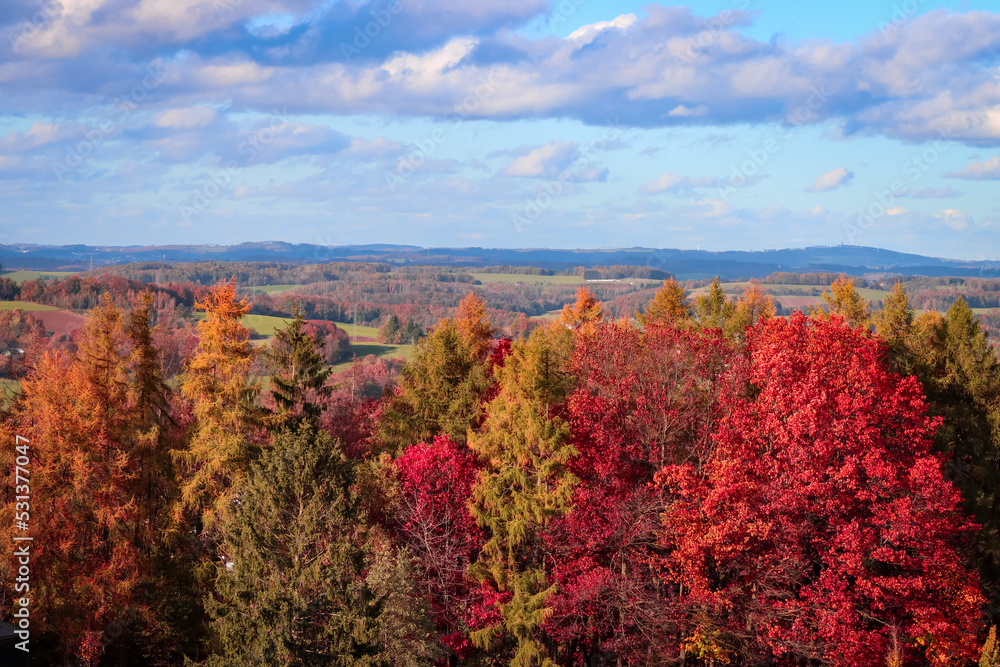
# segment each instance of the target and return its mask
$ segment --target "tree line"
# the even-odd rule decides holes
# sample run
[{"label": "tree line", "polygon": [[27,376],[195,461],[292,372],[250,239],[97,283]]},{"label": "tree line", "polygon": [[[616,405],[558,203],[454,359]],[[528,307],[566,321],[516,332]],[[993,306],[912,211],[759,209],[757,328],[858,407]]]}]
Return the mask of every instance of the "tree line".
[{"label": "tree line", "polygon": [[[833,281],[820,309],[778,318],[772,300],[756,282],[731,301],[717,282],[695,300],[670,278],[633,317],[616,317],[585,287],[556,319],[515,340],[499,336],[482,299],[471,292],[416,345],[413,358],[398,370],[371,357],[334,378],[321,341],[300,310],[264,349],[253,345],[242,319],[251,307],[231,279],[213,286],[194,305],[206,312],[177,379],[168,382],[155,336],[153,292],[137,295],[128,307],[107,296],[90,314],[74,345],[49,349],[30,362],[19,398],[3,413],[3,441],[29,438],[32,452],[32,657],[43,665],[844,665],[998,665],[1000,654],[992,626],[1000,608],[1000,364],[971,309],[959,299],[947,312],[916,315],[900,283],[874,312],[846,277]],[[6,617],[14,601],[10,553],[0,563],[0,609]],[[10,545],[15,505],[9,495],[0,517],[0,542]]]}]

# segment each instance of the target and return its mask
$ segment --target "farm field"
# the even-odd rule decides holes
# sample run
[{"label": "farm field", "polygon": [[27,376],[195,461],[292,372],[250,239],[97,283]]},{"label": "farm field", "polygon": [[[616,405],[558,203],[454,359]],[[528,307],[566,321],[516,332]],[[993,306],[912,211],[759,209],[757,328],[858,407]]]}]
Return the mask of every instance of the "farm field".
[{"label": "farm field", "polygon": [[274,285],[258,286],[254,288],[267,294],[278,294],[302,287],[302,285],[285,284],[287,285]]},{"label": "farm field", "polygon": [[28,311],[36,312],[41,311],[57,311],[62,310],[55,306],[19,301],[0,301],[0,310],[15,310],[19,309],[27,312]]},{"label": "farm field", "polygon": [[551,276],[516,274],[484,273],[472,273],[473,277],[483,283],[495,283],[499,282],[503,283],[546,284],[584,284],[584,280],[579,276]]},{"label": "farm field", "polygon": [[34,280],[41,278],[45,279],[66,277],[77,274],[74,272],[45,271],[18,270],[5,272],[0,275],[20,284],[25,281]]}]

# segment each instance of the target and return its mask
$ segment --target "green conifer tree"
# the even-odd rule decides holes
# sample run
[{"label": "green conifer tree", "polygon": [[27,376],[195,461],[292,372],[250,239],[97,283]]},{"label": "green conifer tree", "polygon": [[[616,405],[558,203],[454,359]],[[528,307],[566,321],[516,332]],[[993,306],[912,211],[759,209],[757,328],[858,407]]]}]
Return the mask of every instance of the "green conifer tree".
[{"label": "green conifer tree", "polygon": [[553,664],[546,649],[537,637],[537,630],[552,611],[545,604],[556,588],[547,582],[538,544],[539,532],[555,517],[567,513],[576,479],[566,467],[577,451],[568,443],[569,423],[552,412],[566,397],[570,384],[565,364],[571,349],[572,333],[563,326],[553,325],[538,329],[526,340],[517,341],[500,375],[500,392],[489,405],[482,432],[470,435],[469,446],[488,467],[473,491],[471,510],[478,523],[489,531],[490,537],[471,573],[480,581],[488,581],[499,590],[512,593],[512,598],[501,606],[503,623],[472,632],[472,642],[487,650],[503,638],[517,642],[511,665],[523,666]]},{"label": "green conifer tree", "polygon": [[398,451],[405,446],[430,439],[439,434],[448,434],[455,440],[464,442],[468,431],[479,423],[482,415],[481,402],[492,383],[488,368],[488,361],[475,356],[471,345],[460,333],[454,321],[445,318],[437,324],[432,334],[415,345],[412,359],[404,367],[401,373],[398,394],[392,397],[380,425],[381,438],[390,451]]},{"label": "green conifer tree", "polygon": [[726,294],[721,285],[717,276],[711,284],[707,294],[696,297],[694,307],[694,317],[699,326],[703,328],[715,328],[727,330],[736,314],[736,305],[728,299]]},{"label": "green conifer tree", "polygon": [[300,308],[296,304],[293,314],[293,319],[285,329],[277,330],[266,357],[274,370],[271,377],[269,390],[275,402],[279,421],[286,425],[295,425],[304,420],[315,422],[319,418],[321,407],[316,400],[329,395],[333,389],[325,384],[332,370],[326,363],[322,342],[304,329],[306,321]]},{"label": "green conifer tree", "polygon": [[366,521],[352,487],[355,477],[353,465],[345,457],[338,442],[308,424],[295,431],[282,431],[239,486],[238,508],[226,527],[215,593],[206,600],[219,650],[207,663],[212,667],[244,667],[248,665],[361,667],[377,663],[380,605],[365,581]]}]

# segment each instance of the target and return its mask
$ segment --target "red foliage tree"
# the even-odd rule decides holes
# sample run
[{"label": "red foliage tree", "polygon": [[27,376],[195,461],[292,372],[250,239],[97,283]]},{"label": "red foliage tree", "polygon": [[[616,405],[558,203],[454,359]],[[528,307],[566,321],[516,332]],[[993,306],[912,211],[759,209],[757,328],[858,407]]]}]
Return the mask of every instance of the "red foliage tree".
[{"label": "red foliage tree", "polygon": [[803,660],[859,667],[887,661],[891,664],[962,664],[975,654],[981,599],[976,575],[962,564],[956,547],[970,526],[959,514],[960,495],[942,475],[942,459],[930,450],[937,421],[928,417],[921,387],[914,377],[901,378],[885,369],[883,345],[864,331],[850,329],[839,316],[816,322],[796,313],[789,321],[775,318],[747,332],[748,383],[725,397],[731,408],[719,425],[713,456],[702,472],[690,464],[665,466],[658,479],[673,500],[663,517],[662,546],[671,552],[664,560],[668,572],[684,583],[691,627],[685,647],[702,658],[742,652],[745,660],[775,659],[782,664]]},{"label": "red foliage tree", "polygon": [[466,574],[485,542],[485,532],[478,527],[467,507],[478,474],[474,458],[466,446],[454,443],[448,436],[438,436],[431,442],[411,446],[396,460],[395,465],[401,489],[401,509],[397,518],[402,538],[411,551],[418,565],[418,585],[430,603],[432,613],[444,643],[461,656],[472,648],[466,636],[468,631],[497,621],[494,592],[475,583]]},{"label": "red foliage tree", "polygon": [[667,464],[689,463],[698,468],[707,456],[717,406],[716,387],[725,378],[727,345],[712,333],[682,332],[666,326],[652,326],[644,331],[628,325],[609,322],[578,338],[570,367],[579,380],[568,401],[573,445],[579,453],[568,465],[581,482],[574,491],[572,512],[554,523],[546,539],[552,557],[552,579],[559,585],[546,631],[561,645],[566,660],[584,659],[589,664],[621,659],[648,661],[648,651],[665,661],[676,658],[677,641],[668,646],[670,587],[651,575],[648,562],[656,554],[662,501],[652,485],[656,471]]}]

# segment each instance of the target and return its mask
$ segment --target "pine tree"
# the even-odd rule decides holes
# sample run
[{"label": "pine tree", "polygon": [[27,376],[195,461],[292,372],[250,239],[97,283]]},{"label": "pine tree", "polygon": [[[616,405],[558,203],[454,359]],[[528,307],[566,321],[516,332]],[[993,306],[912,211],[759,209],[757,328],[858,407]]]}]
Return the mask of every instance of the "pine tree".
[{"label": "pine tree", "polygon": [[270,393],[276,404],[278,420],[287,425],[294,425],[304,420],[316,423],[322,410],[316,401],[331,394],[332,388],[325,384],[331,373],[323,352],[323,343],[312,334],[304,330],[306,321],[300,308],[296,304],[293,314],[293,319],[285,329],[276,330],[270,349],[266,352],[268,361],[274,369],[270,382]]},{"label": "pine tree", "polygon": [[212,534],[219,519],[229,514],[234,496],[234,488],[247,471],[259,448],[256,427],[261,418],[256,401],[259,392],[259,382],[250,382],[250,368],[256,352],[249,340],[251,332],[240,322],[250,308],[249,301],[236,299],[234,279],[216,284],[205,301],[195,305],[208,313],[206,320],[198,323],[199,345],[193,357],[189,359],[181,387],[182,395],[192,403],[195,420],[186,449],[175,450],[174,455],[182,476],[181,498],[178,507],[179,516],[192,510],[197,523],[208,536]]},{"label": "pine tree", "polygon": [[454,321],[446,318],[438,323],[430,335],[415,346],[412,359],[403,367],[396,395],[388,399],[388,405],[379,426],[383,441],[390,450],[397,451],[411,444],[430,441],[436,435],[447,434],[457,441],[464,442],[469,429],[477,426],[482,416],[482,400],[493,383],[489,370],[488,360],[477,359],[473,353],[473,346],[459,331]]},{"label": "pine tree", "polygon": [[602,320],[605,316],[602,303],[598,301],[592,292],[587,287],[579,287],[574,305],[565,304],[558,321],[571,329],[586,328],[591,327]]},{"label": "pine tree", "polygon": [[638,315],[638,319],[643,326],[650,326],[656,323],[671,326],[683,326],[690,321],[690,311],[684,289],[674,278],[664,281],[663,287],[656,292],[646,308],[646,312]]},{"label": "pine tree", "polygon": [[366,519],[352,490],[355,478],[354,469],[337,442],[307,424],[295,432],[283,431],[239,485],[239,504],[227,526],[225,538],[219,550],[225,561],[219,567],[215,593],[205,601],[221,651],[207,662],[212,667],[258,665],[322,665],[361,666],[375,664],[380,606],[365,581]]},{"label": "pine tree", "polygon": [[470,436],[469,446],[488,467],[473,490],[472,511],[477,522],[491,534],[472,572],[477,579],[510,596],[500,606],[502,622],[471,633],[473,644],[488,649],[504,637],[516,640],[516,652],[510,664],[522,666],[554,664],[536,632],[552,611],[545,603],[556,590],[547,581],[539,547],[540,534],[554,517],[567,513],[576,479],[566,467],[577,451],[568,443],[569,424],[554,412],[565,399],[570,381],[565,367],[571,350],[571,333],[558,325],[537,329],[528,340],[516,342],[500,373],[500,394],[488,405],[486,421],[481,432]]},{"label": "pine tree", "polygon": [[728,300],[725,292],[722,288],[717,276],[710,285],[708,294],[696,297],[694,308],[694,318],[700,327],[707,328],[728,329],[736,311],[736,306]]}]

